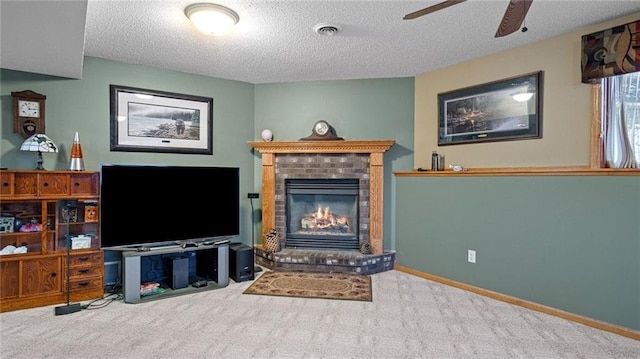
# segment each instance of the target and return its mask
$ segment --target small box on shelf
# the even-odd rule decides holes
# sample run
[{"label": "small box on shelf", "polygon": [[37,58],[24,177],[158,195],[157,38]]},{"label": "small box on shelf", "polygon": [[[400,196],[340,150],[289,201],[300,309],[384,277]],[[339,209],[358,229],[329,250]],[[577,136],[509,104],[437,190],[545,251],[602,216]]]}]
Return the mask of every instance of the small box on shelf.
[{"label": "small box on shelf", "polygon": [[90,236],[78,235],[79,236],[71,237],[71,249],[86,249],[91,248],[91,238]]}]

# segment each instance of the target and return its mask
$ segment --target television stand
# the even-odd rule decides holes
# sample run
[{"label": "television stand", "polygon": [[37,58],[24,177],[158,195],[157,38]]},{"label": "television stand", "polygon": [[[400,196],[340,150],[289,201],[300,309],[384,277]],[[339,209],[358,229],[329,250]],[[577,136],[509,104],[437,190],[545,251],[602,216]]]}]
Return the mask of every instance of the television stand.
[{"label": "television stand", "polygon": [[[155,247],[151,247],[147,250],[131,250],[122,252],[123,276],[123,294],[125,303],[137,303],[174,296],[215,289],[226,287],[229,283],[229,273],[228,269],[229,251],[228,241],[221,241],[219,244],[202,246],[195,246],[185,247],[178,245]],[[195,273],[201,278],[205,278],[206,285],[203,284],[202,279],[198,279],[198,285],[195,286],[190,283],[186,287],[178,289],[172,289],[168,288],[162,293],[154,294],[146,296],[141,296],[141,280],[142,276],[141,267],[141,258],[149,256],[156,256],[176,254],[194,255],[190,252],[195,252],[196,261],[201,261],[197,268],[206,268],[210,271],[214,271],[216,279],[212,279],[208,273]],[[204,263],[209,260],[211,263]]]}]

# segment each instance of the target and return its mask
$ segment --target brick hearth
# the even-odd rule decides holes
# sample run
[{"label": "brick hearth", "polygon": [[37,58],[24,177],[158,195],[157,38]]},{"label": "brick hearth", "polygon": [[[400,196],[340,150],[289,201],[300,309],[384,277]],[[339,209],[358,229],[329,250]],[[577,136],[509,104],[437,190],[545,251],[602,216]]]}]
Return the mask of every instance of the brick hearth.
[{"label": "brick hearth", "polygon": [[274,254],[267,254],[262,249],[262,243],[258,244],[254,250],[258,263],[272,269],[281,269],[305,271],[355,273],[375,273],[393,268],[395,253],[391,251],[385,251],[383,247],[383,189],[383,154],[396,142],[391,140],[373,141],[331,141],[263,142],[248,142],[251,146],[262,154],[262,241],[270,229],[275,228],[283,240],[286,241],[286,222],[285,203],[286,199],[284,181],[289,178],[358,178],[360,185],[360,224],[358,237],[359,243],[370,243],[373,254],[365,255],[357,251],[337,251],[297,249],[287,248]]},{"label": "brick hearth", "polygon": [[284,249],[275,253],[270,253],[266,252],[260,247],[256,247],[254,251],[256,256],[256,263],[273,270],[312,272],[331,273],[341,273],[369,275],[393,269],[395,258],[395,252],[390,251],[386,253],[378,255],[364,255],[357,251],[332,251],[300,249]]}]

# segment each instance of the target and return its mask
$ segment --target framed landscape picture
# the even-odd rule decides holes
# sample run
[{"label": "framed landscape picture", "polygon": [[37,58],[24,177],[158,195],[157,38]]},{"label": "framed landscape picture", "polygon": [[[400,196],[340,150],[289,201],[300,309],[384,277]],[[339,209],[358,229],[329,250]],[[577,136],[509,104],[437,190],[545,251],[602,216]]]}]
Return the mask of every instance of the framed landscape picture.
[{"label": "framed landscape picture", "polygon": [[110,131],[110,143],[112,151],[155,152],[196,154],[213,154],[212,134],[213,98],[142,89],[115,85],[110,85],[110,110],[111,114]]},{"label": "framed landscape picture", "polygon": [[438,145],[450,145],[470,143],[541,138],[542,90],[542,71],[537,72],[439,94],[438,99],[439,134]]}]

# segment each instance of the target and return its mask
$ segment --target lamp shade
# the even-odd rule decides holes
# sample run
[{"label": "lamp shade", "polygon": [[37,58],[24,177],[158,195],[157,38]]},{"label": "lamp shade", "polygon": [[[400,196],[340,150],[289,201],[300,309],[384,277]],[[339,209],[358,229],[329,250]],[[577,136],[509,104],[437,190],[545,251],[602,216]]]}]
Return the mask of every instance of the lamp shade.
[{"label": "lamp shade", "polygon": [[188,6],[185,10],[185,14],[200,31],[206,34],[213,35],[220,35],[230,30],[239,20],[237,13],[230,9],[221,5],[209,3],[196,3]]},{"label": "lamp shade", "polygon": [[30,137],[26,139],[23,143],[20,148],[21,151],[36,152],[38,153],[38,157],[36,170],[45,170],[43,163],[42,152],[58,152],[58,149],[56,145],[49,137],[44,134],[35,134]]},{"label": "lamp shade", "polygon": [[58,149],[56,145],[49,137],[44,134],[35,134],[25,140],[21,146],[20,151],[42,152],[58,152]]}]

